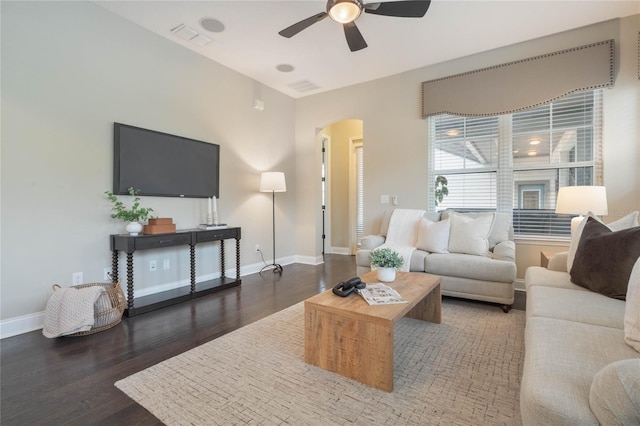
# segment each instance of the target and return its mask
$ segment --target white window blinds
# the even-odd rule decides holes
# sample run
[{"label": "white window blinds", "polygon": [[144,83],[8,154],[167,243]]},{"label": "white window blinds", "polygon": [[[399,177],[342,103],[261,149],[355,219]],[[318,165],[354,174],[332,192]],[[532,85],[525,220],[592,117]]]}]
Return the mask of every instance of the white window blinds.
[{"label": "white window blinds", "polygon": [[[515,235],[558,236],[569,235],[570,216],[555,215],[555,205],[558,188],[562,186],[602,184],[601,137],[602,117],[601,90],[576,93],[540,107],[517,113],[492,117],[461,117],[444,114],[430,118],[430,186],[429,204],[432,209],[442,210],[449,208],[464,211],[495,210],[513,212]],[[443,176],[447,182],[448,194],[438,203],[434,194],[437,176]]]},{"label": "white window blinds", "polygon": [[356,179],[357,189],[356,194],[357,198],[356,205],[357,212],[356,213],[356,242],[358,247],[360,246],[364,230],[364,166],[363,145],[361,144],[355,147],[356,159],[356,171],[357,175]]}]

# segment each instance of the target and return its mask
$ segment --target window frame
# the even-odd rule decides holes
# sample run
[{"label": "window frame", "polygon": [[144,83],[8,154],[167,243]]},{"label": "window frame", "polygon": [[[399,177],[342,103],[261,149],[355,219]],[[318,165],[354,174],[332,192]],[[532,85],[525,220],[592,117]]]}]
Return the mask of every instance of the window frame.
[{"label": "window frame", "polygon": [[[444,114],[428,117],[428,211],[433,212],[443,210],[435,205],[435,180],[437,175],[458,175],[482,171],[496,174],[497,182],[495,208],[477,208],[476,211],[489,210],[511,213],[514,221],[514,235],[517,240],[542,240],[546,242],[565,241],[570,237],[570,220],[573,215],[558,215],[551,208],[531,210],[532,217],[547,215],[548,225],[532,225],[522,220],[525,210],[520,208],[521,186],[542,186],[542,193],[549,191],[547,195],[552,198],[558,187],[564,186],[561,181],[568,176],[575,183],[576,174],[590,179],[589,185],[602,185],[602,122],[603,118],[602,89],[596,89],[571,94],[550,103],[521,112],[489,117],[487,119],[498,119],[497,143],[498,147],[498,158],[496,167],[460,169],[436,169],[436,145],[446,140],[436,138],[438,130],[442,136],[442,128],[436,129],[438,120],[456,120],[458,118],[464,121],[466,130],[467,120],[477,120],[479,117],[462,117]],[[549,151],[547,163],[528,164],[514,161],[514,138],[524,134],[522,122],[514,124],[514,118],[520,114],[520,120],[527,120],[526,114],[545,108],[549,108],[548,118],[539,112],[550,124],[542,130],[549,134]],[[577,151],[578,141],[572,150],[580,153],[586,152],[590,154],[591,160],[576,161],[575,154],[567,160],[553,162],[552,154],[556,136],[561,132],[565,134],[575,130],[576,137],[589,141]],[[579,114],[592,117],[591,121],[586,121],[581,125],[563,122],[563,113],[567,114],[567,105],[562,105],[563,101],[569,102],[569,119],[576,111],[571,103],[573,98],[580,99],[589,96],[589,100]],[[548,183],[553,182],[553,188],[549,188],[547,183],[520,179],[528,173],[536,172],[555,171],[555,176]],[[555,203],[548,203],[542,197],[543,207],[553,207]],[[451,206],[448,208],[468,211],[475,210]],[[519,133],[513,130],[519,124],[521,128]],[[539,226],[538,233],[530,232]],[[447,121],[441,121],[440,124],[447,125]],[[590,168],[590,172],[585,172],[586,168]]]}]

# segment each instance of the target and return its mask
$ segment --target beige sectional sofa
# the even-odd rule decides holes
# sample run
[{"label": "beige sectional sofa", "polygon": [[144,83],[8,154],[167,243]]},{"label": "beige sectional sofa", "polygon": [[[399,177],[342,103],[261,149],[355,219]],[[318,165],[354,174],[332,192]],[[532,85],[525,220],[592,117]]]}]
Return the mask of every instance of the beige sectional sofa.
[{"label": "beige sectional sofa", "polygon": [[[502,213],[494,213],[494,221],[487,236],[488,252],[484,255],[479,255],[455,252],[435,253],[418,248],[411,254],[409,270],[413,272],[424,272],[441,275],[441,287],[443,295],[490,302],[500,304],[505,312],[509,311],[514,301],[514,282],[516,277],[515,246],[510,216]],[[382,221],[379,234],[366,236],[363,240],[361,248],[356,254],[357,275],[361,275],[371,270],[369,255],[371,251],[385,242],[390,219],[386,216]],[[435,222],[447,220],[450,212],[441,214],[425,214],[425,220]],[[475,219],[484,214],[464,214],[464,216]]]},{"label": "beige sectional sofa", "polygon": [[[640,258],[636,262],[629,280],[628,289],[635,288],[635,294],[627,293],[627,302],[600,294],[573,283],[568,272],[567,253],[561,253],[551,259],[547,268],[530,266],[524,275],[527,294],[525,341],[525,358],[520,395],[521,414],[524,425],[640,425],[640,351],[640,343],[637,336],[640,319]],[[635,342],[630,344],[629,335],[635,333]]]}]

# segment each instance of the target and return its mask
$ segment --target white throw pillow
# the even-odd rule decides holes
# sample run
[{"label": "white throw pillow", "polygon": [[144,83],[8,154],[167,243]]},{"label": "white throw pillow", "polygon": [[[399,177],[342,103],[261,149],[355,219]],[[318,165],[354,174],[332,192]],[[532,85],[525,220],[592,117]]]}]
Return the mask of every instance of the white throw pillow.
[{"label": "white throw pillow", "polygon": [[495,213],[489,213],[476,218],[472,218],[452,212],[449,216],[451,221],[449,243],[448,251],[454,253],[459,253],[486,256],[489,250],[488,236],[491,231],[495,217]]},{"label": "white throw pillow", "polygon": [[640,353],[640,258],[636,261],[632,270],[627,289],[626,298],[624,322],[624,338],[626,343]]},{"label": "white throw pillow", "polygon": [[[571,271],[582,232],[587,221],[587,217],[592,217],[602,223],[603,223],[594,213],[589,212],[584,218],[576,230],[575,234],[571,238],[567,256],[567,271]],[[634,227],[639,225],[638,221],[639,211],[635,211],[622,218],[605,225],[613,231],[617,231]]]},{"label": "white throw pillow", "polygon": [[421,218],[418,225],[418,235],[417,248],[428,252],[445,254],[449,253],[448,249],[450,230],[450,220],[448,219],[436,222],[431,221],[425,218]]}]

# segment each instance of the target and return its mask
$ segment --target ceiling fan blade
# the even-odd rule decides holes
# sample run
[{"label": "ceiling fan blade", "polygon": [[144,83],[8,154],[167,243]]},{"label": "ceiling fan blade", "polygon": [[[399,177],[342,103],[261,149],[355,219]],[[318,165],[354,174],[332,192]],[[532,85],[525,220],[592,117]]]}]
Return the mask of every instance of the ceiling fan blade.
[{"label": "ceiling fan blade", "polygon": [[359,30],[353,21],[343,25],[344,30],[347,42],[351,51],[354,52],[366,48],[367,44]]},{"label": "ceiling fan blade", "polygon": [[431,1],[429,0],[406,0],[404,1],[369,3],[364,5],[364,11],[368,13],[380,15],[399,17],[415,17],[419,18],[425,15],[430,5]]},{"label": "ceiling fan blade", "polygon": [[327,12],[322,12],[317,14],[296,23],[286,28],[279,32],[280,35],[287,38],[290,38],[313,24],[318,22],[322,20],[328,16]]}]

